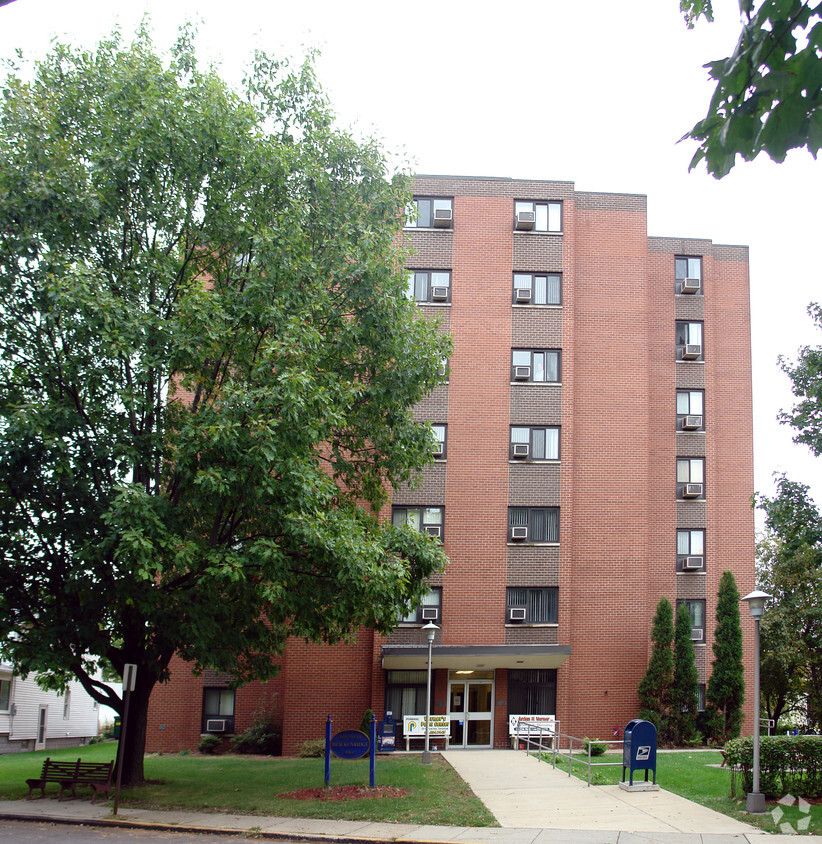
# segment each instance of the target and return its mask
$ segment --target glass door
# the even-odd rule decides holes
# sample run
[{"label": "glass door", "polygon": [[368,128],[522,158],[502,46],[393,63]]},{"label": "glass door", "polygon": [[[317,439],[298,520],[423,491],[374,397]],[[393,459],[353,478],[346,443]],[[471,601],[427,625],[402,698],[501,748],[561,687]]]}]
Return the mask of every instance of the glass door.
[{"label": "glass door", "polygon": [[450,739],[449,748],[484,747],[493,747],[493,672],[459,672],[451,671],[449,675],[449,703]]}]

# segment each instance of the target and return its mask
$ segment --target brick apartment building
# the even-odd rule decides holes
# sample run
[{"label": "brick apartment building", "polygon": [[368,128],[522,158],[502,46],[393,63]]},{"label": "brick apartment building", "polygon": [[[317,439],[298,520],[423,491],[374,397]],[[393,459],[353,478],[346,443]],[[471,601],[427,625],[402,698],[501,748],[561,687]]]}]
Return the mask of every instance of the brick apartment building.
[{"label": "brick apartment building", "polygon": [[[556,715],[565,733],[606,737],[637,714],[637,684],[647,667],[651,621],[659,598],[688,602],[701,685],[710,670],[717,587],[722,571],[733,570],[742,595],[754,588],[753,468],[748,249],[699,239],[648,236],[645,196],[578,192],[571,182],[420,176],[415,181],[416,221],[405,230],[414,251],[409,262],[409,289],[426,318],[438,320],[454,339],[446,384],[436,388],[415,412],[436,427],[440,452],[416,488],[394,490],[391,517],[440,536],[451,563],[432,583],[428,599],[387,637],[362,629],[355,643],[324,647],[291,640],[276,680],[229,690],[230,678],[210,672],[195,678],[181,661],[172,662],[172,682],[155,690],[148,717],[147,750],[168,751],[195,747],[209,720],[221,720],[227,733],[244,730],[262,706],[282,719],[284,754],[294,754],[305,739],[322,737],[327,714],[337,729],[356,728],[366,708],[398,718],[425,713],[427,643],[419,628],[431,618],[441,627],[434,642],[432,711],[451,718],[451,747],[509,746],[508,715]],[[752,624],[743,616],[747,666],[750,662]]]}]

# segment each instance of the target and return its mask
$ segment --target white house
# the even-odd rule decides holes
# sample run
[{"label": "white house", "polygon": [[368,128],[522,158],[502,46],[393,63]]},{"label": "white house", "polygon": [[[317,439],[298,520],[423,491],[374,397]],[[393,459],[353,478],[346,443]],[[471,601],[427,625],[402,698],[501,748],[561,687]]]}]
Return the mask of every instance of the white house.
[{"label": "white house", "polygon": [[0,661],[0,754],[86,745],[90,738],[98,734],[99,705],[88,695],[79,682],[71,681],[65,694],[40,688],[32,677],[25,679],[15,676],[9,664]]}]

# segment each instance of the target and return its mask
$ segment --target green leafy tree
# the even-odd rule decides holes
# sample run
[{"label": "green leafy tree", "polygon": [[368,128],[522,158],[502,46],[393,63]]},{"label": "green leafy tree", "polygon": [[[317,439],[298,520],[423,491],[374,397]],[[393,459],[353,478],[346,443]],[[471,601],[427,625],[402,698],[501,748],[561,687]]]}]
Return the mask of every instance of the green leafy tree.
[{"label": "green leafy tree", "polygon": [[740,615],[740,596],[733,574],[729,571],[724,571],[720,580],[717,596],[715,635],[712,648],[714,656],[711,673],[706,692],[707,715],[706,722],[709,726],[710,736],[722,743],[739,736],[743,716],[742,707],[744,700],[744,676],[742,638]]},{"label": "green leafy tree", "polygon": [[696,719],[698,704],[698,675],[691,632],[691,620],[688,606],[684,602],[679,605],[676,614],[674,636],[674,670],[671,694],[671,738],[677,744],[683,744],[693,739],[696,732]]},{"label": "green leafy tree", "polygon": [[[781,367],[790,379],[792,392],[798,401],[790,411],[783,411],[780,415],[780,419],[783,423],[791,425],[795,430],[793,441],[807,446],[816,457],[822,455],[822,346],[804,346],[799,351],[795,364],[781,356],[779,359]],[[817,304],[813,303],[808,306],[808,311],[818,329],[822,330],[822,308]],[[811,516],[815,507],[807,502],[803,507],[803,516]],[[821,540],[813,536],[811,546]],[[814,522],[812,518],[808,528]],[[789,526],[782,525],[783,530]]]},{"label": "green leafy tree", "polygon": [[638,695],[641,706],[640,717],[653,722],[657,728],[659,739],[666,741],[670,739],[670,719],[671,693],[674,671],[674,664],[672,648],[674,637],[673,610],[668,598],[663,596],[658,603],[654,616],[651,635],[653,646],[647,670],[638,687]]},{"label": "green leafy tree", "polygon": [[[704,158],[709,173],[720,178],[732,170],[737,154],[750,161],[763,151],[777,162],[782,162],[791,148],[805,148],[815,157],[822,144],[822,4],[819,0],[739,0],[743,28],[732,56],[705,65],[717,84],[706,117],[695,125],[685,137],[698,140],[699,147],[691,162],[691,170]],[[680,5],[689,28],[703,15],[710,22],[713,18],[712,0],[681,0]]]},{"label": "green leafy tree", "polygon": [[[763,656],[763,670],[767,660],[777,663],[786,677],[785,708],[804,702],[807,722],[813,726],[822,725],[822,515],[812,499],[806,485],[791,481],[783,475],[777,478],[776,494],[773,498],[761,497],[757,505],[765,512],[765,536],[759,547],[758,578],[761,588],[774,596],[761,622],[761,640]],[[768,716],[777,718],[783,713],[777,710]]]},{"label": "green leafy tree", "polygon": [[128,46],[116,34],[89,53],[59,44],[27,74],[7,78],[0,116],[0,643],[17,670],[58,686],[75,675],[94,698],[121,711],[121,700],[94,673],[97,663],[138,665],[121,765],[125,784],[142,781],[146,712],[152,688],[167,678],[171,655],[234,674],[238,682],[273,676],[288,635],[324,642],[343,641],[363,625],[385,631],[426,591],[425,579],[446,563],[437,540],[384,519],[389,487],[413,478],[431,458],[431,429],[415,422],[410,408],[436,385],[449,342],[438,326],[420,318],[406,297],[400,231],[408,197],[409,179],[389,176],[376,143],[357,142],[336,128],[309,61],[298,68],[257,53],[240,93],[198,63],[186,27],[167,58],[157,54],[144,28]]}]

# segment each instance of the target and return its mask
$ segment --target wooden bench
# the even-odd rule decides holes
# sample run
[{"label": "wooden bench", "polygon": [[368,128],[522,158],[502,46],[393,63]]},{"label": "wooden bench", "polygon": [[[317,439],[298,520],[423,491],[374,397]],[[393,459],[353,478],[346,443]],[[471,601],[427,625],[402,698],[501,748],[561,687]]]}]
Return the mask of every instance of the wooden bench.
[{"label": "wooden bench", "polygon": [[44,762],[40,777],[26,779],[29,789],[29,794],[27,799],[31,799],[35,789],[39,788],[41,792],[41,797],[45,798],[45,784],[50,783],[56,783],[60,785],[59,800],[63,800],[65,791],[70,791],[72,799],[76,797],[76,788],[80,785],[89,785],[93,790],[92,803],[94,803],[98,794],[103,793],[108,797],[110,789],[114,765],[113,761],[104,763],[84,762],[79,759],[74,762],[58,761],[47,758]]}]

